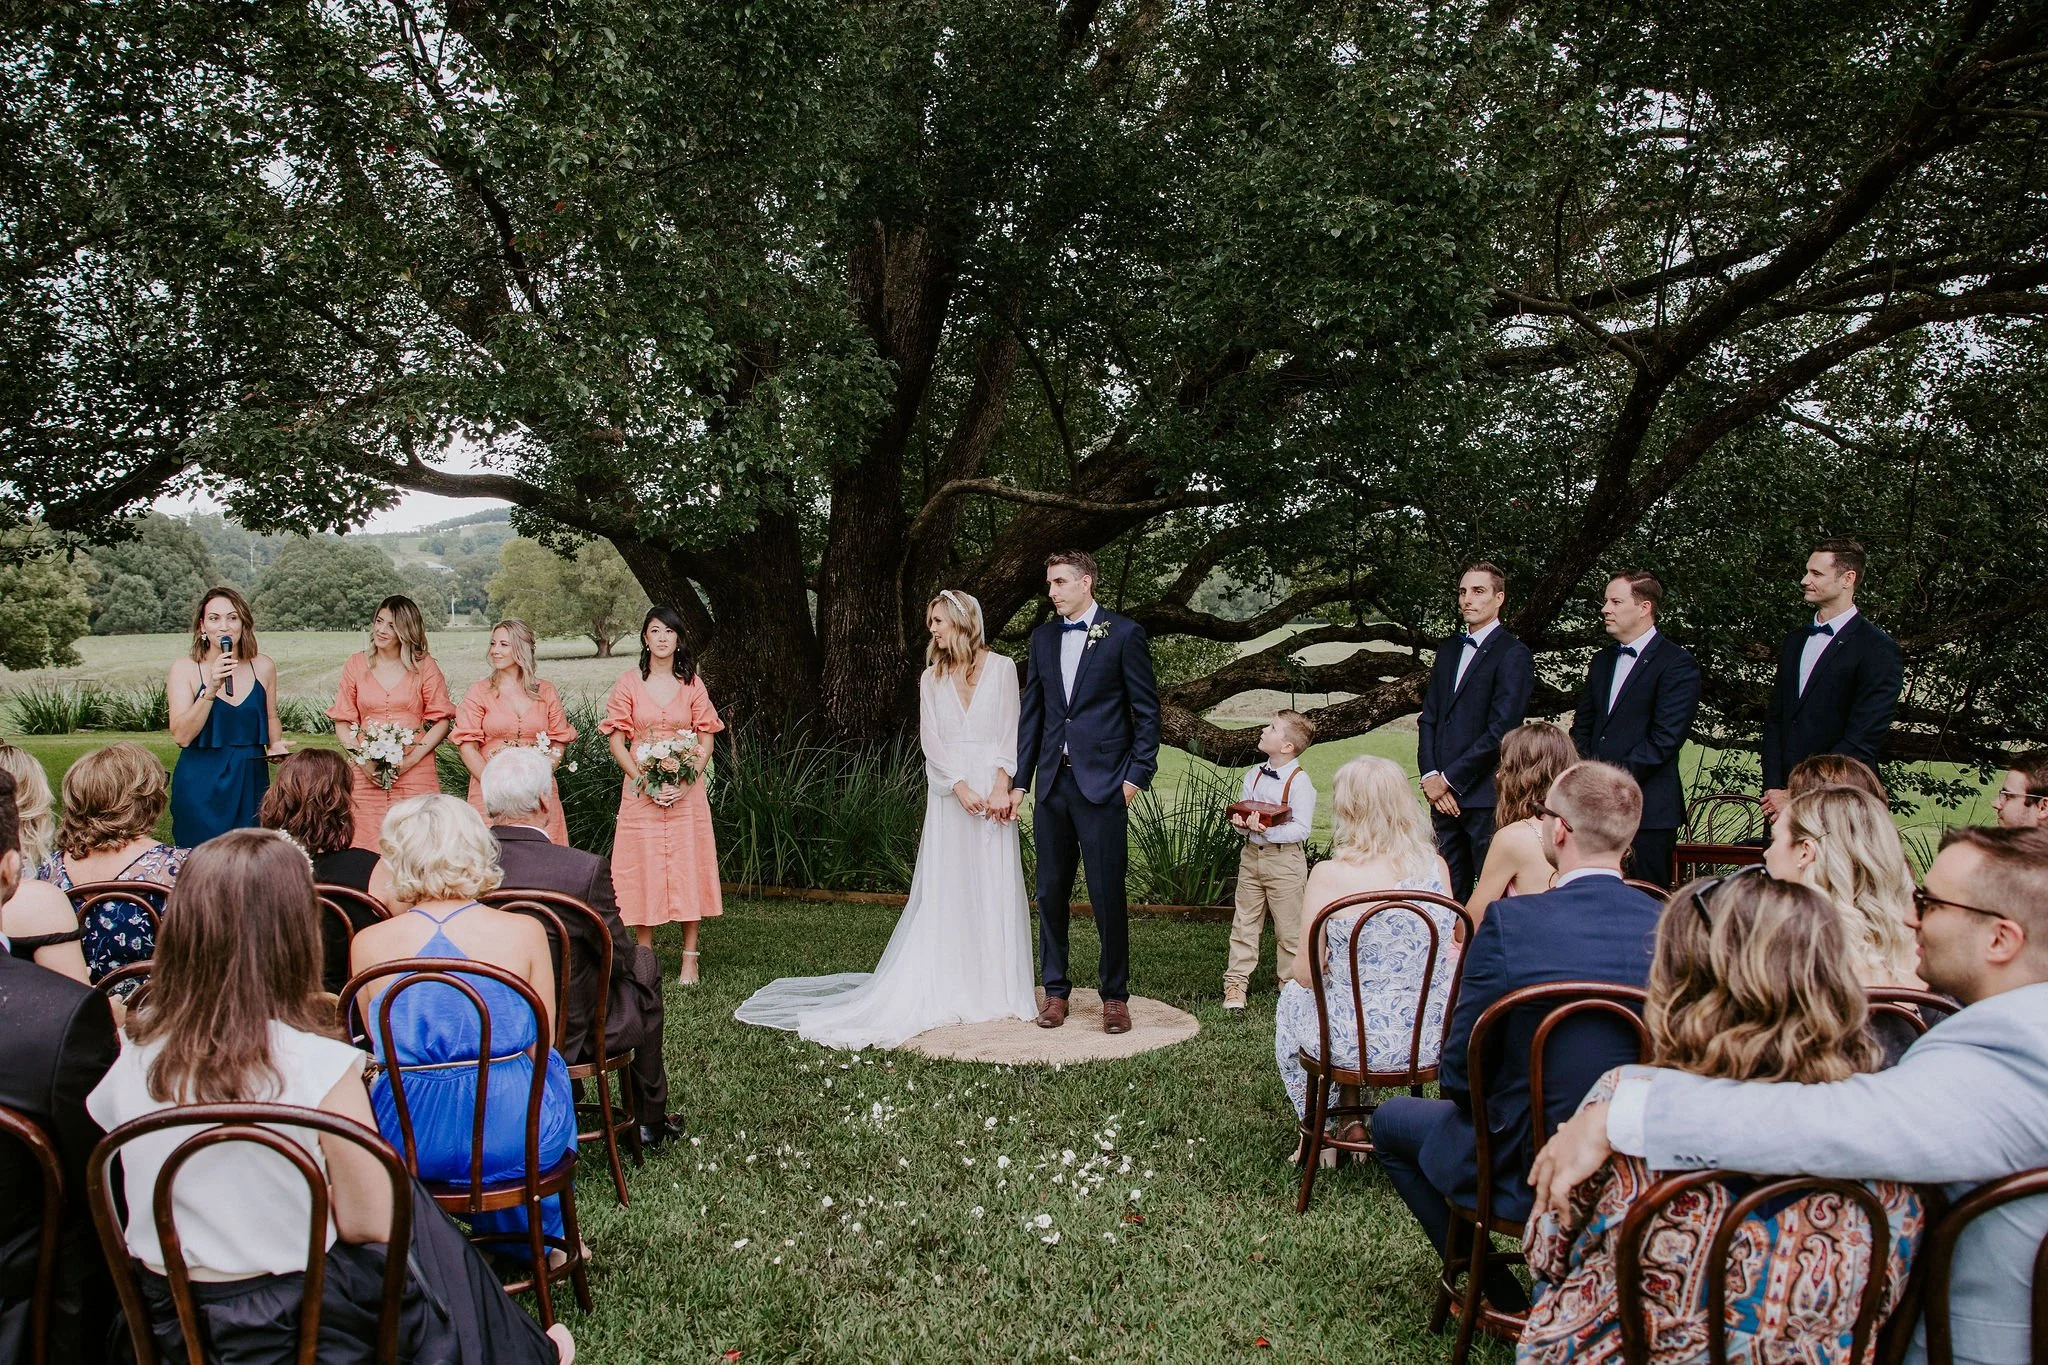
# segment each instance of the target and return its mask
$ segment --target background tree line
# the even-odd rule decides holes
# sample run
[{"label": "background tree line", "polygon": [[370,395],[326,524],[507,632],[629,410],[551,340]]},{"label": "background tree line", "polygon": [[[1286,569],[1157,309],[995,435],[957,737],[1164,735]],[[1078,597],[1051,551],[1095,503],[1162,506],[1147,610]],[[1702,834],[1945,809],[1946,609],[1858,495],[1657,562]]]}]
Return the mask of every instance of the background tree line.
[{"label": "background tree line", "polygon": [[[1670,585],[1668,629],[1701,652],[1711,680],[1700,739],[1753,740],[1777,635],[1798,616],[1797,568],[1814,538],[1855,533],[1874,553],[1864,603],[1905,645],[1911,672],[1895,756],[1973,758],[2048,735],[2039,613],[2048,606],[2041,314],[2048,309],[2048,161],[2037,155],[2048,98],[2048,7],[2033,0],[1725,0],[1707,7],[1472,0],[1418,7],[1079,0],[1045,4],[548,0],[528,6],[139,3],[43,11],[2,38],[11,235],[0,243],[0,502],[62,535],[104,539],[156,493],[201,481],[258,529],[344,530],[406,489],[509,499],[520,531],[551,546],[609,540],[650,596],[677,603],[723,696],[856,738],[897,733],[910,716],[923,601],[942,583],[977,593],[1012,644],[1037,620],[1044,553],[1078,544],[1104,561],[1103,594],[1162,640],[1168,738],[1240,762],[1251,742],[1203,713],[1249,687],[1336,694],[1318,717],[1326,735],[1354,734],[1415,710],[1458,562],[1484,554],[1510,570],[1510,621],[1543,658],[1542,711],[1565,707],[1608,571],[1649,566]],[[1241,658],[1229,647],[1305,617],[1315,629]],[[457,440],[482,451],[481,473],[443,467]],[[1336,662],[1302,663],[1304,644],[1350,646]],[[1215,601],[1219,581],[1267,600]]]}]

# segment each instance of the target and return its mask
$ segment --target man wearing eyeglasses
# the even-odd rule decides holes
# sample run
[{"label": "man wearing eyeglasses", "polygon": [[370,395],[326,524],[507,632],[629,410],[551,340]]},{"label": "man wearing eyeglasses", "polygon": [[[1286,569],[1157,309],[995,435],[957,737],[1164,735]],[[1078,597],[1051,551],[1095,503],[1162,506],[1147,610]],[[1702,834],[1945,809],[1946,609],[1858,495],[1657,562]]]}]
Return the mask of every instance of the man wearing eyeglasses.
[{"label": "man wearing eyeglasses", "polygon": [[2004,776],[2000,790],[1992,797],[1999,827],[2014,829],[2048,828],[2048,748],[2017,755]]},{"label": "man wearing eyeglasses", "polygon": [[[1954,996],[1966,1007],[1932,1028],[1889,1070],[1820,1085],[1717,1080],[1665,1069],[1629,1066],[1611,1102],[1585,1106],[1546,1146],[1531,1169],[1537,1212],[1568,1209],[1570,1191],[1616,1151],[1640,1157],[1655,1171],[1711,1169],[1943,1184],[1952,1203],[1983,1182],[2048,1164],[2048,829],[1965,829],[1951,830],[1914,899],[1921,975],[1931,988]],[[2048,1199],[2006,1204],[1971,1223],[1959,1242],[1952,1275],[1951,1308],[1955,1361],[1978,1365],[2025,1365],[2030,1356],[2031,1268],[2048,1222]],[[1678,893],[1711,915],[1712,889]],[[1924,1331],[1917,1333],[1909,1361],[1925,1361]]]}]

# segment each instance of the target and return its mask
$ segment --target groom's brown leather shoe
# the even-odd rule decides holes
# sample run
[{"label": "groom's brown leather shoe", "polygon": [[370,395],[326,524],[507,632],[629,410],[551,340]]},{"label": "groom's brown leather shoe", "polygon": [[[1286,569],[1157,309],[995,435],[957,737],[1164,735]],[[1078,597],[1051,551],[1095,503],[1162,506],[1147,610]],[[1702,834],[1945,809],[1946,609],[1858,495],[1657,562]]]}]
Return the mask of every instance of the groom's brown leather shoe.
[{"label": "groom's brown leather shoe", "polygon": [[1057,1028],[1063,1025],[1068,1015],[1069,1004],[1066,998],[1048,996],[1035,1021],[1039,1027],[1049,1029]]},{"label": "groom's brown leather shoe", "polygon": [[1114,1035],[1127,1033],[1133,1028],[1127,1002],[1119,1000],[1104,1000],[1102,1004],[1105,1033]]}]

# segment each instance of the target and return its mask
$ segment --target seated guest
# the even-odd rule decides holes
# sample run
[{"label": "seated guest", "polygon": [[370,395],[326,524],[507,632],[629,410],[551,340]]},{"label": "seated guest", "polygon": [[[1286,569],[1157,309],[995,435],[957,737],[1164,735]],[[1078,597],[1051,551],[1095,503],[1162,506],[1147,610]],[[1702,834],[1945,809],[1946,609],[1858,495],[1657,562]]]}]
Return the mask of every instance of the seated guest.
[{"label": "seated guest", "polygon": [[[102,1133],[86,1111],[86,1097],[114,1061],[118,1049],[114,1024],[106,999],[82,983],[10,955],[0,954],[0,1103],[36,1124],[54,1145],[63,1174],[65,1205],[52,1284],[49,1359],[64,1362],[97,1362],[104,1358],[105,1325],[113,1310],[113,1292],[96,1239],[84,1185],[85,1161]],[[0,1140],[0,1262],[0,1361],[27,1361],[32,1304],[29,1296],[40,1252],[41,1174],[24,1146],[8,1138]],[[24,869],[17,844],[19,821],[12,776],[0,771],[0,900],[11,906]]]},{"label": "seated guest", "polygon": [[[1380,890],[1419,890],[1447,896],[1450,872],[1436,849],[1432,829],[1401,767],[1386,758],[1363,756],[1345,762],[1333,778],[1333,844],[1331,856],[1311,870],[1305,889],[1293,978],[1283,984],[1276,1015],[1275,1061],[1298,1115],[1305,1117],[1307,1077],[1298,1053],[1320,1049],[1321,1035],[1311,976],[1309,929],[1319,911],[1346,896]],[[1358,919],[1369,907],[1334,914],[1327,923],[1322,959],[1334,1065],[1357,1068],[1360,1025],[1353,1008],[1353,935],[1357,932],[1356,956],[1369,1070],[1398,1070],[1408,1066],[1429,941],[1428,931],[1414,915],[1404,912],[1380,915],[1360,929]],[[1455,913],[1429,905],[1437,930],[1437,955],[1424,1013],[1420,1066],[1437,1062],[1443,1017],[1458,958]]]},{"label": "seated guest", "polygon": [[1532,721],[1512,729],[1502,740],[1496,780],[1497,826],[1482,871],[1466,906],[1475,923],[1483,919],[1487,906],[1501,898],[1547,890],[1554,870],[1545,857],[1537,812],[1554,778],[1580,759],[1569,736],[1561,727],[1546,721]]},{"label": "seated guest", "polygon": [[[657,1145],[670,1134],[666,1113],[668,1086],[662,1052],[664,1011],[659,960],[653,949],[642,947],[619,918],[609,864],[604,857],[553,842],[549,831],[560,826],[553,766],[547,755],[528,747],[507,747],[487,761],[481,779],[481,797],[496,841],[504,877],[500,889],[554,891],[578,898],[601,915],[613,944],[610,982],[599,983],[594,976],[601,946],[583,942],[568,958],[570,978],[563,1059],[573,1066],[590,1060],[589,1039],[598,991],[606,992],[606,1051],[634,1050],[632,1071],[639,1103],[640,1136],[644,1145]],[[585,931],[587,920],[567,921],[572,938]]]},{"label": "seated guest", "polygon": [[2039,749],[2015,756],[1993,800],[1998,825],[2005,828],[2048,828],[2048,749]]},{"label": "seated guest", "polygon": [[11,895],[0,899],[0,937],[5,937],[11,956],[89,984],[89,975],[81,947],[82,934],[68,897],[54,886],[27,874],[46,856],[54,830],[51,793],[40,761],[15,746],[0,743],[0,776],[12,785],[5,803],[12,806],[20,833],[18,854],[23,870]]},{"label": "seated guest", "polygon": [[1889,793],[1875,770],[1859,759],[1843,754],[1816,754],[1803,759],[1791,769],[1787,779],[1787,796],[1796,797],[1822,786],[1833,785],[1848,786],[1864,791],[1889,805]]},{"label": "seated guest", "polygon": [[[1655,1065],[1700,1076],[1771,1083],[1826,1084],[1876,1070],[1881,1054],[1864,1026],[1865,993],[1853,970],[1842,919],[1822,894],[1751,870],[1733,876],[1693,882],[1680,891],[1659,923],[1646,1012]],[[1797,1276],[1732,1276],[1727,1307],[1731,1358],[1846,1364],[1863,1287],[1870,1273],[1871,1228],[1855,1208],[1834,1212],[1835,1201],[1807,1198],[1744,1222],[1730,1256],[1745,1266],[1799,1264]],[[1515,1357],[1525,1365],[1620,1360],[1617,1236],[1632,1207],[1657,1178],[1639,1157],[1616,1156],[1574,1191],[1568,1215],[1547,1212],[1529,1222],[1524,1244],[1539,1291]],[[1671,1204],[1644,1233],[1642,1274],[1660,1287],[1648,1296],[1651,1360],[1657,1365],[1702,1365],[1706,1358],[1706,1247],[1733,1204],[1758,1182],[1734,1177]],[[1909,1185],[1870,1182],[1888,1215],[1888,1262],[1874,1271],[1888,1280],[1887,1305],[1896,1305],[1924,1229],[1921,1201]],[[1620,1069],[1602,1078],[1587,1102],[1609,1100]]]},{"label": "seated guest", "polygon": [[[149,990],[129,1022],[129,1044],[86,1103],[105,1129],[176,1105],[256,1101],[316,1108],[370,1127],[375,1121],[363,1078],[367,1058],[332,1035],[332,1012],[320,999],[318,945],[311,868],[300,850],[274,832],[237,829],[195,850],[164,923]],[[208,1343],[222,1362],[282,1359],[279,1335],[295,1337],[311,1209],[303,1176],[278,1154],[231,1143],[196,1154],[179,1172],[172,1192],[173,1219]],[[570,1359],[573,1350],[565,1329],[546,1335],[504,1294],[477,1253],[415,1184],[412,1199],[412,1280],[406,1298],[399,1356],[408,1360],[489,1359],[535,1363]],[[331,1193],[321,1330],[323,1357],[339,1339],[359,1344],[368,1359],[381,1297],[393,1196],[386,1172],[364,1148],[345,1139],[284,1129],[326,1171]],[[154,1334],[167,1360],[184,1356],[152,1208],[162,1164],[194,1130],[170,1129],[135,1140],[122,1148],[128,1252],[139,1261]],[[454,1271],[425,1281],[426,1266]]]},{"label": "seated guest", "polygon": [[379,856],[377,851],[352,847],[351,766],[343,755],[330,749],[308,749],[293,754],[279,766],[259,809],[259,825],[290,834],[311,857],[316,883],[342,886],[367,893]]},{"label": "seated guest", "polygon": [[1846,786],[1825,786],[1789,799],[1782,816],[1772,827],[1772,841],[1764,861],[1772,876],[1811,887],[1826,896],[1844,919],[1844,934],[1858,978],[1866,986],[1922,986],[1915,969],[1916,952],[1908,925],[1914,888],[1911,871],[1896,827],[1884,802],[1864,791]]},{"label": "seated guest", "polygon": [[[1626,1066],[1607,1102],[1591,1102],[1548,1143],[1531,1174],[1539,1210],[1567,1210],[1571,1192],[1616,1152],[1643,1159],[1652,1170],[1724,1169],[1943,1184],[1952,1204],[1981,1182],[2048,1165],[2048,830],[1951,829],[1914,899],[1921,972],[1931,989],[1955,996],[1965,1007],[1920,1038],[1891,1069],[1822,1084],[1737,1082],[1661,1068]],[[2017,1200],[1979,1219],[1959,1243],[1950,1281],[1954,1357],[1978,1365],[2018,1365],[2031,1359],[2031,1266],[2048,1224],[2048,1199]],[[1923,1327],[1906,1358],[1926,1361]]]},{"label": "seated guest", "polygon": [[[63,812],[56,836],[57,851],[38,868],[37,877],[64,890],[91,882],[125,880],[174,885],[189,851],[160,842],[153,832],[168,803],[168,776],[160,760],[139,744],[124,741],[89,753],[74,762],[62,780]],[[153,956],[153,931],[141,904],[115,900],[97,907],[82,927],[84,956],[93,981],[121,966]],[[164,898],[152,897],[152,908],[162,913]]]},{"label": "seated guest", "polygon": [[[1494,903],[1468,951],[1458,1002],[1440,1067],[1441,1100],[1396,1096],[1383,1100],[1372,1123],[1376,1153],[1395,1188],[1440,1252],[1449,1233],[1449,1201],[1473,1208],[1480,1178],[1491,1178],[1494,1213],[1520,1219],[1530,1207],[1525,1178],[1534,1152],[1531,1146],[1529,1050],[1544,1010],[1521,1010],[1502,1031],[1499,1057],[1479,1060],[1468,1055],[1473,1026],[1486,1009],[1516,988],[1554,982],[1583,980],[1642,988],[1647,980],[1661,901],[1623,884],[1620,862],[1635,838],[1641,793],[1626,770],[1589,760],[1566,769],[1548,790],[1539,815],[1547,859],[1558,870],[1554,889]],[[1603,1072],[1635,1058],[1635,1039],[1608,1020],[1570,1021],[1550,1036],[1545,1063],[1546,1121],[1553,1126],[1569,1117]],[[1467,1075],[1484,1064],[1494,1170],[1483,1174],[1478,1169]],[[1508,1268],[1497,1263],[1484,1291],[1496,1308],[1515,1312],[1527,1298]]]},{"label": "seated guest", "polygon": [[[539,1161],[546,1170],[576,1147],[576,1125],[567,1067],[553,1047],[555,982],[548,939],[536,919],[483,906],[475,899],[503,881],[496,845],[480,817],[460,799],[434,793],[398,802],[384,818],[379,841],[395,916],[355,935],[351,966],[357,976],[385,962],[418,957],[478,961],[504,969],[528,983],[544,1005],[539,1038],[546,1060],[545,1100],[541,1116]],[[382,1060],[402,1065],[421,1178],[466,1184],[471,1164],[481,1020],[469,998],[443,984],[410,988],[397,1000],[391,1019],[396,1057]],[[536,1043],[535,1020],[527,1003],[499,982],[477,978],[472,984],[490,1011],[492,1053],[485,1109],[483,1179],[490,1184],[519,1177],[526,1168],[526,1114],[533,1063],[523,1050]],[[401,1136],[389,1075],[380,1075],[371,1091],[380,1129],[396,1145]],[[523,1209],[476,1216],[477,1232],[524,1236],[528,1226]],[[359,997],[365,1019],[375,1018],[374,1003],[398,978],[386,976]],[[544,1231],[552,1237],[564,1235],[558,1197],[544,1202]],[[372,1026],[372,1042],[381,1051],[383,1043]]]}]

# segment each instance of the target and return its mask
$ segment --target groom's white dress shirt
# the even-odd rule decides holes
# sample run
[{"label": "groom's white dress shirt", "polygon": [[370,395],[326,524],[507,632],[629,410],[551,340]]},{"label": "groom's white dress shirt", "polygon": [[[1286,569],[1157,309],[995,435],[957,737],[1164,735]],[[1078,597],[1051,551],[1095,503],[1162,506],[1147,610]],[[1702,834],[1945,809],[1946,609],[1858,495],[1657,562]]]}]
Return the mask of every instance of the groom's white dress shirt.
[{"label": "groom's white dress shirt", "polygon": [[[1943,1184],[1952,1203],[1980,1183],[2048,1164],[2048,983],[2037,983],[1978,1002],[1934,1026],[1890,1069],[1828,1084],[1761,1083],[1712,1079],[1661,1068],[1627,1066],[1609,1108],[1606,1129],[1613,1150],[1644,1159],[1653,1171],[1712,1169]],[[1959,1365],[2029,1365],[2033,1258],[2048,1227],[2048,1195],[2006,1205],[1973,1221],[1958,1244],[1950,1298],[1955,1358]],[[1924,1328],[1917,1332],[1907,1361],[1925,1362]]]},{"label": "groom's white dress shirt", "polygon": [[[1088,631],[1062,629],[1060,635],[1060,661],[1064,698],[1071,701],[1079,665],[1088,641]],[[1091,629],[1099,612],[1099,604],[1091,602],[1085,612],[1076,618]]]}]

